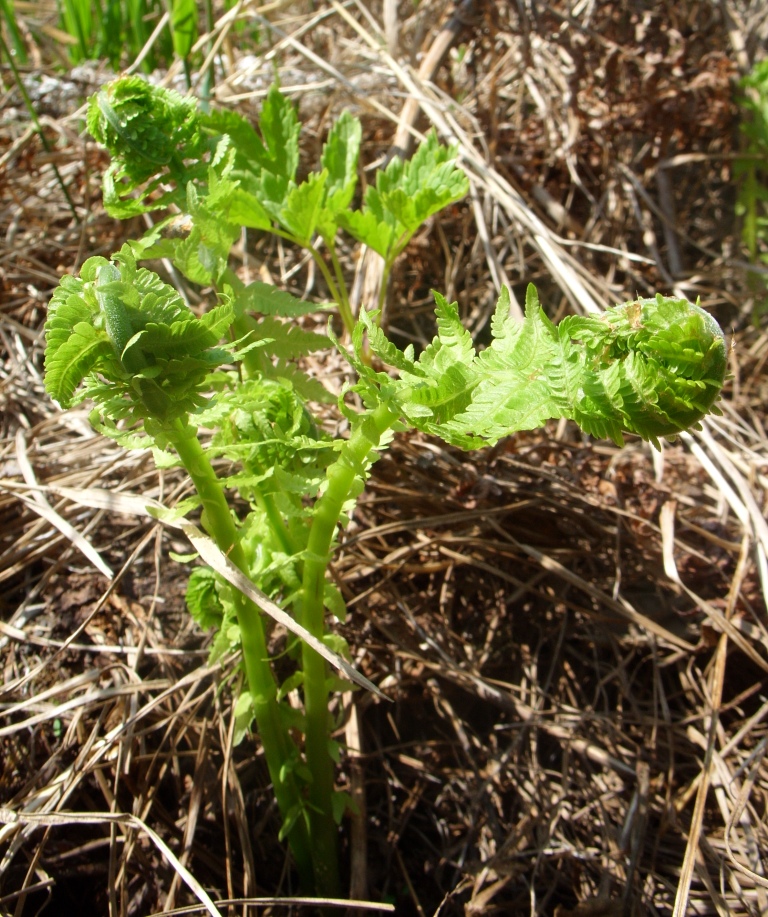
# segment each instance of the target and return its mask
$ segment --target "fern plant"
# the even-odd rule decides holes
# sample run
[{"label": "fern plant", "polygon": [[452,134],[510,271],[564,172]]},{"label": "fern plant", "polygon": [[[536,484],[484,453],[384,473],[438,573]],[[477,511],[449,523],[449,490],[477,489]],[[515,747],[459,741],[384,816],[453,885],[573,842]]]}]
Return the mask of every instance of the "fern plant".
[{"label": "fern plant", "polygon": [[467,176],[455,165],[455,149],[442,146],[433,131],[409,161],[394,158],[366,190],[360,209],[354,209],[362,128],[359,120],[345,111],[333,125],[322,151],[319,170],[298,181],[300,124],[294,107],[275,84],[266,96],[257,129],[235,111],[201,112],[194,101],[150,84],[139,77],[126,77],[111,83],[91,99],[88,114],[88,130],[109,150],[113,161],[104,178],[104,204],[110,214],[121,219],[150,211],[174,209],[187,216],[190,231],[183,240],[164,233],[172,225],[180,225],[178,216],[163,222],[136,247],[139,257],[173,257],[184,274],[198,284],[219,280],[226,267],[230,250],[243,228],[272,233],[309,252],[322,274],[348,333],[355,328],[347,284],[338,256],[337,237],[342,229],[383,257],[382,303],[393,265],[419,227],[433,215],[468,192]]},{"label": "fern plant", "polygon": [[[192,227],[180,240],[157,233],[124,247],[110,259],[90,258],[77,277],[65,277],[51,299],[46,328],[46,388],[64,409],[88,399],[94,427],[131,448],[151,448],[160,463],[184,466],[196,495],[175,509],[176,516],[199,511],[202,525],[233,568],[196,566],[190,576],[186,603],[203,628],[215,627],[213,654],[240,647],[245,688],[235,705],[239,735],[256,723],[282,821],[281,837],[288,841],[304,891],[332,897],[339,893],[338,824],[350,801],[333,783],[337,749],[329,698],[350,683],[330,674],[326,659],[349,655],[344,641],[328,624],[329,617],[344,621],[344,599],[327,575],[335,544],[378,455],[396,430],[418,429],[470,450],[555,418],[571,418],[587,432],[621,441],[626,431],[655,442],[694,424],[715,406],[726,371],[726,348],[721,330],[704,310],[687,302],[658,296],[617,306],[600,318],[569,317],[554,327],[529,287],[524,323],[510,319],[508,293],[502,292],[493,320],[491,345],[478,352],[460,321],[457,307],[436,294],[437,336],[421,354],[395,347],[370,313],[353,326],[350,350],[333,337],[307,332],[291,321],[316,307],[263,284],[244,285],[228,266],[229,245],[238,226],[256,224],[296,239],[354,220],[378,228],[382,249],[392,256],[416,220],[400,184],[422,174],[438,188],[415,206],[429,209],[458,188],[450,158],[429,142],[410,170],[401,164],[378,182],[356,218],[338,202],[351,199],[339,165],[332,181],[331,154],[319,178],[296,186],[289,163],[248,174],[243,162],[277,162],[277,138],[292,144],[293,122],[274,93],[259,138],[246,123],[223,116],[233,133],[211,136],[209,122],[184,101],[146,94],[143,86],[122,84],[119,118],[105,114],[97,97],[105,142],[124,145],[124,157],[112,171],[108,200],[117,210],[182,205]],[[349,421],[349,438],[329,439],[308,406],[328,392],[296,367],[296,357],[334,341],[358,373],[353,390],[362,409],[352,410],[346,392],[339,402]],[[175,288],[136,261],[163,252],[188,277],[217,291],[213,308],[197,316]],[[265,602],[278,602],[308,639],[284,647],[294,669],[280,681],[270,659]],[[146,105],[159,100],[175,106],[168,141],[156,136]],[[345,118],[336,150],[351,151],[352,122]],[[273,189],[281,182],[284,202],[258,196],[256,182]],[[366,356],[369,347],[384,366],[374,370]],[[409,184],[412,203],[420,192]]]}]

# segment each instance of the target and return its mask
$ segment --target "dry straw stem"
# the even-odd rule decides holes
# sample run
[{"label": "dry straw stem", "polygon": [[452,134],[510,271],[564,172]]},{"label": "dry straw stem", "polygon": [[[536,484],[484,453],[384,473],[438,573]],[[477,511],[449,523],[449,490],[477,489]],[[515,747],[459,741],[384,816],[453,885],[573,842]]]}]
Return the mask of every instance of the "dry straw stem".
[{"label": "dry straw stem", "polygon": [[[437,71],[426,68],[458,5],[428,0],[399,10],[397,50],[387,45],[383,5],[354,3],[237,4],[199,44],[217,69],[212,99],[255,114],[274,72],[301,108],[307,164],[312,164],[334,114],[348,106],[364,118],[364,163],[382,162],[418,101],[417,138],[432,124],[458,148],[472,179],[472,196],[415,238],[395,276],[389,315],[392,332],[418,344],[432,336],[430,286],[457,298],[468,324],[482,336],[499,284],[536,281],[553,312],[586,311],[658,289],[702,298],[733,331],[732,386],[721,417],[655,455],[633,442],[622,449],[582,441],[568,426],[525,435],[473,459],[419,437],[400,439],[380,463],[336,559],[333,571],[351,606],[346,634],[358,669],[395,703],[356,692],[355,761],[344,759],[339,780],[365,788],[367,851],[360,840],[356,882],[373,901],[395,897],[397,913],[626,913],[765,914],[768,703],[765,698],[768,450],[766,427],[768,335],[749,321],[754,303],[744,281],[729,166],[739,147],[731,83],[765,41],[768,19],[764,3],[663,3],[639,18],[624,4],[558,3],[543,7],[479,2]],[[84,412],[60,415],[43,396],[39,336],[47,300],[62,271],[120,247],[120,229],[98,210],[102,153],[80,136],[75,106],[62,91],[42,99],[40,115],[78,212],[76,223],[17,100],[6,94],[0,133],[0,585],[0,712],[0,803],[8,819],[1,829],[0,911],[68,912],[70,891],[102,913],[222,912],[304,906],[291,895],[256,740],[234,749],[229,681],[237,678],[232,658],[209,667],[206,640],[183,613],[181,568],[168,555],[191,550],[185,538],[152,520],[83,505],[94,490],[137,495],[170,507],[187,495],[182,479],[93,435]],[[326,293],[293,252],[263,239],[245,238],[243,264],[322,302]],[[233,29],[237,21],[260,24],[263,45],[246,48]],[[331,356],[310,368],[341,383],[345,366]],[[49,7],[17,4],[33,26]],[[41,68],[51,59],[45,31],[36,50]],[[351,275],[360,253],[350,246],[343,254]],[[98,823],[73,825],[78,813]]]}]

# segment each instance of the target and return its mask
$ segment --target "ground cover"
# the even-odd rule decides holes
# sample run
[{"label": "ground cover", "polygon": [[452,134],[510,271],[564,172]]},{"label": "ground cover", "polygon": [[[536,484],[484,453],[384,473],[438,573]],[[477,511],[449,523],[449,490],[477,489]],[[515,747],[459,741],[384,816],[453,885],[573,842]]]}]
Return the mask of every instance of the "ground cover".
[{"label": "ground cover", "polygon": [[[702,301],[734,335],[725,414],[656,454],[637,440],[618,447],[586,440],[567,423],[516,436],[472,457],[419,435],[401,436],[379,465],[334,563],[334,577],[351,610],[345,630],[357,667],[393,700],[388,705],[358,691],[340,737],[347,745],[339,777],[361,806],[343,825],[343,857],[351,896],[414,914],[764,913],[766,909],[765,622],[766,340],[747,281],[731,166],[740,144],[733,85],[765,40],[766,19],[758,4],[551,5],[545,9],[437,1],[401,9],[387,30],[392,5],[280,4],[249,10],[245,37],[221,19],[206,48],[216,45],[212,102],[256,114],[276,69],[305,126],[303,166],[313,168],[330,125],[344,106],[362,117],[364,162],[373,163],[431,124],[458,144],[473,193],[430,222],[395,266],[384,320],[400,343],[424,344],[433,336],[432,287],[455,299],[478,340],[484,340],[500,282],[507,282],[519,303],[533,280],[555,318],[662,290]],[[60,413],[43,393],[40,333],[48,299],[63,272],[118,249],[126,231],[99,208],[104,155],[83,133],[79,106],[107,75],[103,65],[61,70],[50,41],[51,13],[18,5],[34,54],[24,72],[49,144],[42,146],[6,67],[1,132],[3,333],[0,557],[2,662],[0,908],[9,913],[151,914],[199,904],[196,881],[217,901],[241,898],[277,913],[299,910],[256,737],[234,747],[230,694],[235,659],[208,665],[208,640],[183,611],[184,576],[168,553],[190,550],[181,536],[137,516],[84,505],[89,490],[106,488],[177,502],[182,479],[93,435],[85,414]],[[295,250],[255,233],[244,238],[238,270],[322,302],[324,281]],[[342,252],[358,303],[377,302],[377,264],[351,245]],[[331,355],[306,368],[342,382],[346,366]],[[221,913],[248,913],[242,904],[217,904]],[[180,64],[165,78],[184,89]]]}]

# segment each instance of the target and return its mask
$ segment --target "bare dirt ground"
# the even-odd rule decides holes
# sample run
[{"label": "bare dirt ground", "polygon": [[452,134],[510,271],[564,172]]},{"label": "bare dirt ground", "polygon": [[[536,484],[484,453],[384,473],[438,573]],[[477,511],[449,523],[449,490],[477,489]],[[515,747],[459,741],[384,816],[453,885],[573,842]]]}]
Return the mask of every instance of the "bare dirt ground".
[{"label": "bare dirt ground", "polygon": [[[768,335],[747,288],[731,167],[740,142],[733,86],[767,42],[768,12],[761,2],[501,2],[340,3],[319,1],[250,6],[262,43],[251,48],[222,26],[215,102],[255,112],[276,69],[304,118],[304,155],[314,161],[333,114],[348,106],[364,120],[366,164],[431,124],[456,143],[472,184],[471,197],[432,220],[403,257],[387,308],[391,334],[420,344],[433,335],[430,288],[457,299],[468,325],[481,340],[502,282],[520,299],[533,281],[553,318],[663,291],[700,299],[732,334],[731,374],[720,416],[658,452],[635,440],[622,447],[589,441],[568,424],[513,437],[492,451],[467,455],[417,436],[400,437],[378,464],[333,568],[351,609],[345,630],[357,666],[392,698],[388,705],[357,693],[341,737],[347,744],[338,780],[357,796],[362,813],[342,824],[346,876],[354,899],[393,905],[397,915],[759,915],[768,913],[768,690],[766,489],[768,485]],[[134,227],[117,225],[99,207],[104,155],[84,133],[80,106],[105,73],[97,66],[62,72],[55,40],[39,32],[29,81],[50,149],[43,148],[6,67],[0,107],[0,739],[0,914],[137,915],[204,912],[193,883],[208,889],[221,914],[304,913],[282,845],[256,736],[234,748],[229,683],[238,660],[208,665],[208,640],[183,610],[184,570],[168,554],[190,550],[179,536],[148,520],[84,506],[89,488],[142,493],[172,505],[185,491],[182,479],[92,433],[85,411],[61,413],[43,391],[41,327],[57,280],[93,253],[110,254]],[[251,239],[250,259],[301,295],[323,297],[316,278],[271,239]],[[376,269],[346,252],[363,302],[370,298]],[[56,13],[41,3],[25,12],[33,26]]]}]

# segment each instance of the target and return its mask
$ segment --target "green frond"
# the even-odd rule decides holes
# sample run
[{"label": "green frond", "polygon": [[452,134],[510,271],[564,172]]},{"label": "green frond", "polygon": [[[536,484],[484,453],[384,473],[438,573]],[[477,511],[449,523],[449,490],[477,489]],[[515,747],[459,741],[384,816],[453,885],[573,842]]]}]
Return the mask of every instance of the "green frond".
[{"label": "green frond", "polygon": [[238,290],[235,297],[236,306],[246,311],[267,315],[292,318],[316,313],[320,307],[315,303],[301,300],[271,284],[259,281],[254,281]]},{"label": "green frond", "polygon": [[[654,443],[692,426],[712,409],[723,384],[726,368],[726,351],[723,335],[716,323],[703,309],[686,301],[660,297],[617,306],[600,317],[568,317],[556,328],[541,309],[535,289],[529,286],[524,320],[518,323],[509,314],[509,296],[503,292],[491,323],[493,341],[477,355],[455,307],[436,295],[438,334],[416,362],[417,373],[379,329],[369,329],[376,355],[400,371],[400,379],[386,381],[404,415],[416,427],[467,449],[493,443],[515,431],[537,428],[550,419],[570,418],[589,434],[621,443],[625,432],[633,432]],[[371,377],[365,384],[375,384],[378,377]]]},{"label": "green frond", "polygon": [[273,174],[283,176],[290,181],[295,181],[299,158],[299,144],[298,140],[301,127],[295,107],[287,97],[282,94],[277,84],[272,84],[262,107],[259,120],[259,126],[269,158],[266,169]]},{"label": "green frond", "polygon": [[438,293],[435,292],[437,326],[438,330],[437,336],[425,350],[419,360],[420,367],[437,380],[451,367],[457,365],[471,366],[475,358],[475,348],[470,334],[462,325],[456,303],[450,303]]},{"label": "green frond", "polygon": [[298,396],[306,402],[312,402],[322,404],[331,404],[337,399],[323,384],[319,379],[310,376],[293,363],[279,358],[265,370],[265,376],[280,381],[285,381],[291,385]]},{"label": "green frond", "polygon": [[113,81],[92,97],[88,106],[87,128],[97,141],[106,147],[122,172],[136,184],[145,182],[178,160],[179,164],[184,160],[198,158],[205,144],[197,117],[197,104],[195,100],[185,98],[174,91],[152,85],[139,76],[127,76]]},{"label": "green frond", "polygon": [[441,145],[433,130],[410,160],[405,161],[397,157],[393,158],[385,169],[377,172],[375,185],[367,187],[362,211],[341,211],[338,216],[340,224],[353,236],[376,251],[387,261],[391,261],[404,247],[415,231],[431,216],[451,203],[465,196],[470,186],[465,173],[455,165],[456,148]]},{"label": "green frond", "polygon": [[98,365],[101,360],[110,356],[112,348],[105,334],[86,322],[78,322],[71,330],[67,338],[57,346],[49,344],[46,354],[45,367],[45,386],[49,394],[64,408],[72,406],[74,393],[87,375]]},{"label": "green frond", "polygon": [[[417,377],[426,377],[426,373],[421,368],[413,359],[412,354],[402,352],[389,340],[376,321],[377,313],[370,313],[364,310],[360,314],[360,328],[364,327],[367,333],[371,352],[379,358],[383,363],[396,369],[402,374]],[[356,340],[357,349],[361,352],[362,344],[362,334]]]},{"label": "green frond", "polygon": [[45,329],[45,387],[49,394],[63,407],[69,407],[73,402],[74,393],[83,380],[103,358],[111,354],[112,350],[107,333],[94,326],[94,317],[99,312],[95,297],[86,295],[85,283],[78,278],[65,275],[50,301]]},{"label": "green frond", "polygon": [[285,323],[273,316],[264,316],[256,319],[256,333],[260,339],[268,340],[267,351],[270,355],[277,357],[283,360],[291,360],[328,347],[329,341],[325,335],[305,330],[297,325]]},{"label": "green frond", "polygon": [[224,617],[224,609],[218,593],[216,573],[209,567],[205,566],[198,566],[191,571],[187,586],[185,598],[187,606],[192,616],[201,628],[206,629],[220,626]]},{"label": "green frond", "polygon": [[334,237],[338,223],[338,214],[347,211],[352,201],[357,183],[357,171],[362,132],[361,122],[345,110],[334,123],[322,151],[321,164],[328,177],[325,184],[322,212],[318,221],[318,230],[324,237]]},{"label": "green frond", "polygon": [[218,366],[232,361],[232,347],[218,345],[234,320],[234,307],[227,301],[198,319],[174,289],[149,270],[136,268],[134,256],[127,245],[110,261],[100,257],[87,260],[79,278],[66,278],[52,297],[46,329],[46,388],[63,405],[71,404],[78,387],[98,405],[106,433],[117,431],[117,424],[136,425],[164,424],[201,408],[206,402],[209,381]]}]

